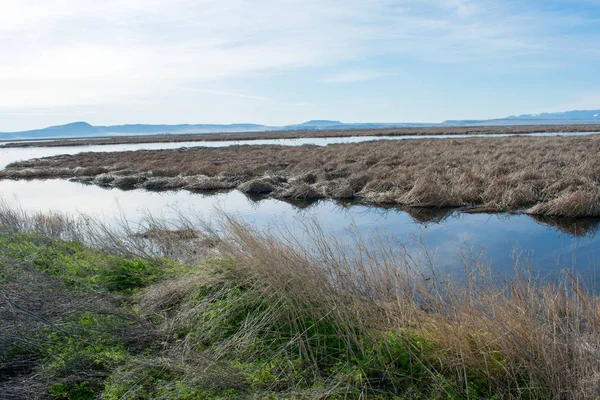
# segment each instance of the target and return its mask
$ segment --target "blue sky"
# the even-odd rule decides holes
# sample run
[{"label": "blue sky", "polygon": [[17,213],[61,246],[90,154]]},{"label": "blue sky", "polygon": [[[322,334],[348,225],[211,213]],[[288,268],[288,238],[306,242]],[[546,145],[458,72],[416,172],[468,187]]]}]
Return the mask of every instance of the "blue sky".
[{"label": "blue sky", "polygon": [[0,131],[23,130],[82,120],[98,125],[129,123],[220,123],[251,122],[276,125],[296,123],[311,119],[334,119],[349,122],[438,122],[448,119],[484,119],[523,113],[600,108],[600,0],[543,1],[459,0],[254,0],[42,0],[0,1]]}]

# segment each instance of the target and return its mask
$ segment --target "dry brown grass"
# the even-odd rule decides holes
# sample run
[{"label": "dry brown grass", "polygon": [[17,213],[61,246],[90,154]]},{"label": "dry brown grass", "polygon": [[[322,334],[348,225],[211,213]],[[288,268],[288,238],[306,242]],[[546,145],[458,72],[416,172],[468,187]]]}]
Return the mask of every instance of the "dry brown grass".
[{"label": "dry brown grass", "polygon": [[[354,199],[370,204],[438,207],[483,206],[492,210],[508,210],[528,208],[527,213],[568,217],[600,215],[598,196],[600,171],[600,137],[526,137],[377,141],[354,144],[342,144],[323,147],[311,146],[288,147],[282,146],[235,146],[224,148],[202,148],[67,155],[10,164],[0,177],[16,179],[25,178],[74,177],[105,186],[159,190],[184,189],[202,191],[237,188],[249,194],[266,194],[279,199],[308,200],[323,198]],[[90,171],[104,172],[90,177]]]},{"label": "dry brown grass", "polygon": [[[453,281],[439,271],[426,249],[419,255],[410,252],[401,244],[389,238],[355,236],[352,252],[333,237],[326,236],[315,223],[305,224],[305,236],[311,239],[309,244],[300,244],[292,233],[283,231],[262,232],[227,217],[221,228],[224,233],[221,250],[247,276],[252,287],[275,304],[285,302],[304,305],[317,314],[321,313],[337,321],[350,342],[352,329],[367,335],[374,330],[404,334],[417,331],[424,340],[431,341],[439,351],[433,374],[454,375],[468,387],[468,371],[477,370],[490,382],[490,390],[504,398],[528,398],[528,390],[544,392],[552,399],[594,399],[600,390],[600,360],[597,350],[600,346],[600,303],[574,276],[568,275],[552,284],[541,283],[525,272],[527,266],[515,257],[515,275],[509,282],[495,279],[486,261],[467,252],[463,254],[465,280]],[[518,387],[523,371],[530,373],[528,387]],[[255,340],[251,335],[236,340]]]},{"label": "dry brown grass", "polygon": [[333,130],[314,130],[278,131],[231,133],[205,134],[180,134],[129,136],[83,139],[59,139],[42,142],[18,142],[5,144],[6,147],[47,147],[97,145],[147,143],[171,143],[201,141],[259,140],[278,139],[316,138],[363,136],[396,136],[419,135],[453,135],[476,134],[522,134],[546,132],[556,133],[569,132],[600,132],[600,125],[515,125],[511,126],[481,126],[459,127],[431,127],[409,128],[357,129]]},{"label": "dry brown grass", "polygon": [[595,216],[600,215],[600,203],[599,188],[593,187],[585,191],[581,191],[567,192],[556,198],[552,199],[546,203],[541,203],[525,211],[531,214],[538,214],[550,216],[580,217]]},{"label": "dry brown grass", "polygon": [[[188,225],[191,220],[183,219],[178,229],[165,230],[169,223],[151,220],[148,229],[135,236],[126,225],[121,232],[107,229],[94,231],[96,243],[114,243],[113,252],[136,251],[129,244],[138,240],[167,241],[172,249],[190,247],[184,243],[211,236],[221,259],[199,261],[180,274],[150,285],[132,299],[139,314],[133,321],[154,334],[163,344],[132,359],[133,371],[118,368],[111,375],[110,385],[130,381],[125,398],[152,398],[153,392],[135,397],[150,385],[141,385],[144,369],[175,370],[196,388],[216,386],[231,388],[246,386],[241,371],[232,371],[227,361],[263,356],[276,376],[268,390],[277,393],[259,392],[255,398],[376,398],[375,394],[409,398],[472,398],[568,400],[597,399],[600,388],[600,299],[574,275],[566,274],[552,283],[540,282],[527,273],[527,266],[516,256],[512,279],[498,279],[485,259],[464,250],[462,280],[441,273],[428,250],[412,251],[392,237],[353,235],[351,244],[327,235],[315,221],[307,221],[299,233],[279,224],[266,232],[223,215],[219,223],[197,231]],[[34,269],[23,270],[16,282],[26,282],[31,290],[9,293],[15,298],[40,301],[41,317],[49,310],[70,311],[82,306],[89,310],[90,295],[81,293],[69,298],[55,295],[63,287]],[[52,225],[52,236],[89,237],[87,222],[79,228],[59,216],[32,216],[0,207],[0,232],[44,232]],[[14,318],[0,321],[0,327],[18,335],[24,332],[12,310],[0,303],[0,315]],[[319,391],[297,395],[297,391],[312,372],[323,380]],[[345,385],[361,391],[335,396],[331,393]],[[24,398],[25,389],[36,382],[28,381],[13,398]],[[339,372],[333,375],[324,373],[323,364]],[[324,332],[314,332],[319,325],[329,328]],[[155,255],[163,256],[162,246],[157,246]],[[138,331],[123,333],[144,338]],[[86,380],[85,371],[72,368]],[[335,337],[335,346],[325,343]],[[342,368],[351,360],[351,369]]]}]

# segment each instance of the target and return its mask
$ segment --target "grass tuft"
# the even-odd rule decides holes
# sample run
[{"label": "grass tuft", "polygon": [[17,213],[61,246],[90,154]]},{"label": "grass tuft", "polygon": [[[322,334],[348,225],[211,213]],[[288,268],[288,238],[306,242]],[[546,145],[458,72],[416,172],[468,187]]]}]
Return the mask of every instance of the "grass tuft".
[{"label": "grass tuft", "polygon": [[573,192],[569,192],[547,202],[538,204],[530,208],[526,211],[528,214],[548,216],[571,217],[595,217],[600,216],[600,196],[597,189],[587,191],[578,190]]}]

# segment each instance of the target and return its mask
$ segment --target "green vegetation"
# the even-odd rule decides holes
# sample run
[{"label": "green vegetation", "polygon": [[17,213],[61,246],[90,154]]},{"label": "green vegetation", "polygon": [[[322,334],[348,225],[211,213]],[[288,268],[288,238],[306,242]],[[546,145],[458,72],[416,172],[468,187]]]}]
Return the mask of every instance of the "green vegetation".
[{"label": "green vegetation", "polygon": [[169,260],[154,260],[150,262],[138,258],[130,259],[111,255],[88,247],[78,242],[69,242],[52,239],[44,236],[25,233],[0,236],[0,245],[4,256],[20,262],[26,261],[32,264],[38,269],[59,278],[67,284],[82,290],[101,290],[119,294],[129,294],[154,282],[173,268]]},{"label": "green vegetation", "polygon": [[[409,399],[522,399],[593,398],[598,366],[595,355],[584,351],[595,344],[598,307],[579,290],[574,307],[566,293],[542,287],[524,286],[523,279],[502,287],[468,287],[449,296],[436,286],[437,278],[430,276],[422,280],[410,274],[411,267],[399,258],[392,277],[366,252],[361,259],[370,261],[370,269],[337,252],[320,237],[315,252],[301,251],[286,241],[226,219],[219,245],[219,257],[202,257],[187,263],[115,247],[91,246],[38,229],[0,229],[0,398],[105,399]],[[182,241],[180,249],[188,248],[197,235],[170,235]]]}]

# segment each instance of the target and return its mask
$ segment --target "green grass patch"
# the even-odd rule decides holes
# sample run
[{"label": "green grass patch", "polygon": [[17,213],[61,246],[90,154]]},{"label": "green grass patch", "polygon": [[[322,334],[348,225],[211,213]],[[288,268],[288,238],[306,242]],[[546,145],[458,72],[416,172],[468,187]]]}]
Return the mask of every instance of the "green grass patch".
[{"label": "green grass patch", "polygon": [[132,323],[120,317],[89,312],[76,316],[69,316],[55,326],[46,328],[27,336],[29,341],[38,344],[34,348],[26,349],[38,359],[38,366],[35,372],[39,378],[48,384],[48,393],[57,399],[82,400],[97,398],[104,390],[104,382],[110,375],[112,371],[132,358],[131,349],[128,348],[128,340],[124,339],[132,327]]},{"label": "green grass patch", "polygon": [[68,284],[82,290],[104,290],[119,294],[131,294],[139,289],[155,282],[162,277],[177,270],[180,266],[175,262],[163,259],[151,261],[139,258],[128,258],[112,255],[86,246],[78,242],[67,242],[25,233],[10,235],[0,235],[0,254],[18,261],[31,263],[37,268],[52,275],[56,276]]}]

